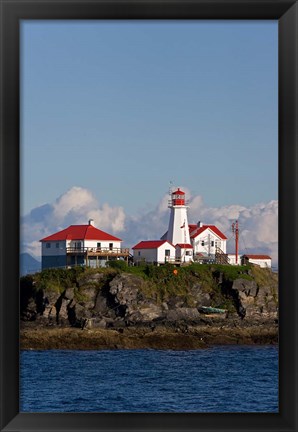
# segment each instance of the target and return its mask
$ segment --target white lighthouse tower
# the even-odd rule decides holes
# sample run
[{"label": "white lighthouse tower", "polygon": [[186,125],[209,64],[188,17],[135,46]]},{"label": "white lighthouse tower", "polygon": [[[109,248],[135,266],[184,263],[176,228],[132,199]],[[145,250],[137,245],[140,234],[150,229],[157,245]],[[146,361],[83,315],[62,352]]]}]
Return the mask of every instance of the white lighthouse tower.
[{"label": "white lighthouse tower", "polygon": [[187,209],[188,207],[185,198],[185,192],[184,192],[178,188],[178,189],[171,193],[171,198],[169,202],[168,206],[171,210],[168,230],[166,239],[174,245],[181,244],[190,244],[189,225],[188,227]]}]

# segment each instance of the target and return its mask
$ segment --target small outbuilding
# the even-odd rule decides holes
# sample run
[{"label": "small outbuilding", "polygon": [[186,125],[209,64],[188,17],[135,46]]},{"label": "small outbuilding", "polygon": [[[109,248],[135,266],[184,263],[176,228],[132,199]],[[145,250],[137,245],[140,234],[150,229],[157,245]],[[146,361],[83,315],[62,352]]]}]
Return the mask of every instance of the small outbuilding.
[{"label": "small outbuilding", "polygon": [[175,261],[175,255],[176,251],[173,244],[166,240],[151,240],[147,241],[142,241],[137,244],[132,248],[133,252],[134,263],[138,263],[143,262],[159,264],[164,264],[167,262]]},{"label": "small outbuilding", "polygon": [[191,244],[183,243],[179,243],[175,245],[176,251],[176,259],[178,262],[185,263],[192,262],[193,260],[193,248]]},{"label": "small outbuilding", "polygon": [[269,255],[253,254],[245,254],[244,256],[243,254],[241,261],[242,261],[242,265],[253,264],[263,268],[271,268],[272,263],[271,262],[271,258]]}]

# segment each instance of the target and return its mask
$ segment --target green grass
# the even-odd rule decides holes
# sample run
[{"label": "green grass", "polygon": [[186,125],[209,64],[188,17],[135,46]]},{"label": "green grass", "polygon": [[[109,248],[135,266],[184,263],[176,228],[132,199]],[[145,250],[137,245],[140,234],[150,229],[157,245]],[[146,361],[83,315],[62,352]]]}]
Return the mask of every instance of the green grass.
[{"label": "green grass", "polygon": [[222,273],[225,280],[228,280],[233,281],[239,278],[245,279],[248,280],[253,280],[253,278],[249,273],[251,269],[251,266],[235,266],[229,265],[211,264],[210,267],[214,275],[218,275]]}]

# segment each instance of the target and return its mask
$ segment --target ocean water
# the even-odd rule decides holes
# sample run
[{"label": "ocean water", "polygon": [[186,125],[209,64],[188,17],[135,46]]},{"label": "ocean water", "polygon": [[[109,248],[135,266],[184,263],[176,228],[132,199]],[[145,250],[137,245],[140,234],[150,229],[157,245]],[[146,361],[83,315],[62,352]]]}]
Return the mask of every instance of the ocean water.
[{"label": "ocean water", "polygon": [[206,349],[189,351],[135,350],[112,350],[90,351],[64,350],[34,351],[22,351],[20,362],[20,412],[27,412],[202,412],[278,412],[278,346],[218,346]]}]

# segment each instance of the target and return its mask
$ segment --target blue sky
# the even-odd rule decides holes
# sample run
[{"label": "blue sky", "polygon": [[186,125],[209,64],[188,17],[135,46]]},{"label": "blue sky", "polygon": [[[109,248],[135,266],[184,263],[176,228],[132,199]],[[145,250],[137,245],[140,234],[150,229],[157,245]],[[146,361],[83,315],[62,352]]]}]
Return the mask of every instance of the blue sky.
[{"label": "blue sky", "polygon": [[21,153],[22,177],[21,206],[23,215],[43,204],[50,203],[74,186],[89,189],[100,203],[123,207],[126,213],[131,215],[154,206],[168,190],[169,182],[187,187],[193,196],[200,195],[209,207],[218,207],[236,204],[246,206],[277,199],[277,160],[278,56],[277,49],[278,27],[277,21],[187,21],[121,21],[60,22],[50,21],[23,21],[21,35]]}]

